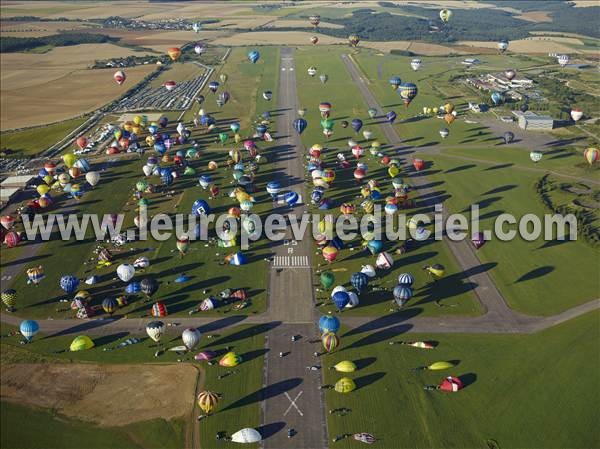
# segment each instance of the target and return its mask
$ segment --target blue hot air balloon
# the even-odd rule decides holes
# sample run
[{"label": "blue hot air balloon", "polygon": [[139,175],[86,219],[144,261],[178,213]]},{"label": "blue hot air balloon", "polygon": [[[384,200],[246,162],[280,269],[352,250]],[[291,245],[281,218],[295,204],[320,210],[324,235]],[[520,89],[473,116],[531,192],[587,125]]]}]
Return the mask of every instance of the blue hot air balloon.
[{"label": "blue hot air balloon", "polygon": [[311,201],[315,204],[320,204],[322,199],[323,199],[323,191],[318,189],[316,189],[312,191],[311,196]]},{"label": "blue hot air balloon", "polygon": [[350,301],[350,297],[348,293],[345,291],[338,291],[332,296],[332,300],[335,305],[338,309],[338,310],[342,310]]},{"label": "blue hot air balloon", "polygon": [[412,286],[414,282],[414,277],[409,273],[403,273],[398,276],[398,284],[402,286],[408,287],[412,287]]},{"label": "blue hot air balloon", "polygon": [[362,120],[356,118],[351,121],[351,126],[357,134],[359,132],[363,125],[363,124]]},{"label": "blue hot air balloon", "polygon": [[270,111],[264,111],[261,115],[262,118],[266,120],[270,119],[271,117],[271,115]]},{"label": "blue hot air balloon", "polygon": [[20,323],[19,331],[28,342],[32,339],[34,335],[38,333],[39,329],[39,324],[34,320],[25,320]]},{"label": "blue hot air balloon", "polygon": [[210,214],[211,209],[209,205],[205,200],[199,199],[193,203],[191,210],[191,213],[198,216],[202,215],[206,215]]},{"label": "blue hot air balloon", "polygon": [[73,293],[77,288],[79,284],[79,279],[76,277],[72,275],[65,275],[63,276],[62,276],[59,283],[61,288],[68,294]]},{"label": "blue hot air balloon", "polygon": [[334,316],[328,315],[324,315],[320,317],[318,323],[319,329],[322,335],[323,334],[328,332],[337,333],[340,328],[340,322],[338,318]]},{"label": "blue hot air balloon", "polygon": [[305,130],[307,126],[307,122],[304,118],[298,118],[293,121],[293,126],[296,131],[300,134]]},{"label": "blue hot air balloon", "polygon": [[394,288],[393,293],[394,299],[399,307],[404,306],[408,300],[412,297],[413,293],[411,288],[402,285],[398,285]]},{"label": "blue hot air balloon", "polygon": [[162,156],[166,152],[166,148],[165,144],[161,141],[157,141],[154,145],[154,148],[157,153]]},{"label": "blue hot air balloon", "polygon": [[215,81],[211,81],[210,83],[209,81],[208,87],[211,92],[214,93],[218,90],[219,84],[220,86],[219,82]]},{"label": "blue hot air balloon", "polygon": [[161,180],[164,185],[170,185],[173,183],[174,179],[173,175],[172,174],[169,170],[164,170],[161,174]]},{"label": "blue hot air balloon", "polygon": [[493,100],[494,105],[497,105],[501,103],[503,98],[501,93],[497,92],[493,92],[491,96],[492,102]]},{"label": "blue hot air balloon", "polygon": [[237,265],[235,266],[243,265],[247,263],[247,256],[241,252],[238,252],[228,256],[230,266],[231,265]]},{"label": "blue hot air balloon", "polygon": [[259,124],[256,128],[257,133],[260,137],[261,136],[265,134],[267,130],[267,126],[263,124]]},{"label": "blue hot air balloon", "polygon": [[256,63],[260,57],[260,53],[258,51],[254,50],[253,50],[248,53],[248,58],[252,63]]},{"label": "blue hot air balloon", "polygon": [[275,181],[272,181],[267,184],[266,189],[268,194],[269,193],[274,201],[275,200],[277,196],[281,190],[281,186],[279,182]]},{"label": "blue hot air balloon", "polygon": [[389,79],[389,83],[393,88],[395,91],[402,83],[401,78],[397,76],[394,76]]},{"label": "blue hot air balloon", "polygon": [[293,191],[289,191],[284,194],[284,200],[289,207],[293,207],[298,203],[299,197],[298,193],[297,193]]},{"label": "blue hot air balloon", "polygon": [[352,274],[350,281],[351,285],[355,288],[358,294],[361,294],[367,286],[369,280],[368,276],[364,273],[360,272],[356,272]]},{"label": "blue hot air balloon", "polygon": [[368,241],[367,246],[367,247],[372,254],[377,254],[381,252],[383,248],[383,244],[381,240],[376,240],[375,239]]},{"label": "blue hot air balloon", "polygon": [[391,111],[386,114],[386,117],[389,123],[393,124],[397,116],[397,114],[393,111]]},{"label": "blue hot air balloon", "polygon": [[418,90],[417,86],[413,83],[402,83],[399,88],[398,92],[400,96],[404,101],[407,108],[412,100],[417,96]]},{"label": "blue hot air balloon", "polygon": [[136,294],[141,292],[141,284],[138,282],[132,282],[128,284],[125,289],[125,292],[129,294]]}]

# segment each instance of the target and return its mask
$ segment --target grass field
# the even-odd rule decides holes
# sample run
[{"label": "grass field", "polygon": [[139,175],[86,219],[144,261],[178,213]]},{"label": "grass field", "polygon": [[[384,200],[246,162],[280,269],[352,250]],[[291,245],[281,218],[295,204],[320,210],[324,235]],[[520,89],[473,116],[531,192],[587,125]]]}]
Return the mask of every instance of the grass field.
[{"label": "grass field", "polygon": [[[67,306],[56,303],[63,295],[56,281],[64,274],[73,273],[83,279],[92,274],[100,275],[100,282],[87,290],[94,295],[94,303],[98,305],[107,294],[121,294],[126,285],[114,279],[116,266],[126,261],[130,263],[141,254],[149,257],[152,263],[149,269],[139,275],[139,279],[151,275],[161,283],[154,297],[166,303],[170,313],[186,314],[208,295],[216,295],[225,288],[247,288],[253,305],[243,311],[252,314],[266,309],[266,275],[264,258],[270,254],[270,245],[264,239],[253,244],[247,254],[251,262],[244,266],[235,267],[223,263],[224,256],[240,248],[219,248],[214,244],[195,242],[183,260],[177,253],[174,235],[166,241],[144,241],[132,243],[115,251],[115,264],[107,268],[97,268],[93,251],[99,246],[90,233],[84,241],[71,241],[53,240],[45,244],[41,252],[27,263],[45,265],[48,282],[38,290],[27,284],[24,272],[12,282],[22,294],[20,300],[21,308],[29,316],[41,317],[54,316],[68,317],[72,314]],[[207,199],[217,216],[237,204],[225,195],[234,187],[225,163],[231,145],[223,146],[215,144],[216,134],[206,134],[196,129],[191,137],[197,140],[204,155],[189,163],[196,171],[195,177],[183,177],[172,186],[173,192],[169,195],[162,193],[148,194],[150,216],[159,213],[189,213],[192,203],[199,198]],[[213,93],[205,93],[208,99],[203,106],[221,123],[220,130],[229,133],[228,124],[234,121],[241,121],[243,137],[251,134],[258,108],[267,106],[258,93],[276,84],[277,72],[264,69],[275,61],[278,52],[274,49],[263,51],[263,63],[251,65],[245,61],[245,49],[237,49],[223,69],[229,74],[231,80],[221,88],[230,90],[232,99],[220,110],[215,106]],[[125,214],[124,228],[132,227],[138,201],[132,198],[134,185],[142,176],[141,167],[146,160],[141,161],[134,159],[116,161],[95,169],[104,169],[102,182],[78,203],[68,208],[73,212],[102,214],[121,212]],[[264,214],[271,209],[270,197],[263,189],[270,176],[271,166],[263,163],[255,179],[258,191],[254,194],[256,202],[253,213]],[[223,192],[216,200],[208,200],[208,194],[197,183],[197,176],[208,172],[206,168],[209,160],[219,162],[220,170],[210,173]],[[151,305],[138,296],[130,298],[130,304],[119,312],[125,315],[147,315]],[[192,278],[185,285],[172,282],[182,272]],[[270,145],[258,143],[265,159],[269,159]],[[224,307],[206,313],[218,316],[230,312],[230,308]],[[69,260],[59,264],[52,263],[66,251],[70,253]],[[18,258],[8,257],[2,266],[11,266]],[[166,130],[174,134],[176,123],[172,122]],[[150,178],[149,182],[160,183],[158,179]],[[2,253],[10,251],[3,248]]]},{"label": "grass field", "polygon": [[[360,369],[351,375],[325,369],[325,383],[333,384],[344,375],[353,378],[359,389],[345,395],[330,390],[326,394],[327,410],[344,407],[352,410],[346,417],[327,413],[329,438],[345,433],[370,432],[380,440],[376,445],[391,449],[408,447],[421,448],[435,447],[538,448],[589,448],[599,446],[598,433],[592,430],[600,417],[596,405],[600,399],[597,389],[593,388],[599,375],[599,312],[592,312],[572,321],[534,335],[401,335],[404,329],[401,323],[389,335],[382,331],[369,334],[352,331],[341,333],[341,349],[322,358],[324,367],[330,367],[343,360],[353,360]],[[467,387],[456,393],[423,390],[424,385],[436,385],[449,374],[460,378]],[[429,351],[401,345],[389,346],[388,342],[401,340],[431,340],[439,342],[438,348]],[[454,368],[442,371],[410,371],[414,368],[451,359],[457,364]],[[332,445],[337,448],[354,448],[358,444],[350,438]]]},{"label": "grass field", "polygon": [[15,157],[32,156],[37,154],[53,145],[68,135],[85,121],[85,118],[76,118],[55,124],[33,128],[21,131],[13,132],[8,132],[0,134],[0,148],[12,150]]},{"label": "grass field", "polygon": [[[24,363],[44,363],[47,367],[62,363],[75,367],[79,363],[94,362],[107,369],[126,364],[141,370],[150,369],[154,366],[168,366],[186,371],[191,364],[203,371],[200,389],[205,389],[222,394],[214,416],[197,423],[196,416],[202,412],[196,407],[190,414],[187,407],[193,407],[195,400],[194,396],[185,398],[186,407],[181,409],[181,416],[172,420],[158,419],[128,423],[117,427],[96,426],[91,423],[72,419],[43,408],[32,408],[2,401],[2,429],[7,429],[17,422],[21,422],[20,430],[15,432],[2,432],[2,447],[25,449],[37,447],[44,437],[59,441],[53,445],[43,447],[73,447],[69,440],[84,442],[96,437],[97,443],[88,447],[162,447],[169,448],[192,447],[190,442],[184,443],[184,439],[191,438],[191,426],[198,426],[203,449],[216,447],[214,438],[216,433],[223,430],[230,434],[243,427],[258,427],[260,423],[259,392],[262,386],[263,357],[266,352],[263,333],[268,329],[263,326],[236,326],[224,332],[218,330],[218,322],[201,330],[204,334],[201,344],[192,352],[184,356],[168,351],[158,358],[153,357],[158,346],[144,335],[138,344],[116,348],[119,343],[133,335],[122,333],[93,337],[97,346],[89,350],[75,353],[68,352],[68,346],[74,336],[47,336],[39,335],[27,346],[18,345],[19,337],[5,337],[6,333],[15,328],[2,324],[2,361],[3,367]],[[241,355],[243,362],[235,368],[227,368],[193,361],[193,356],[197,351],[212,349],[222,356],[228,349]],[[169,328],[161,341],[164,348],[180,345],[182,328]],[[104,406],[109,409],[122,410],[127,404],[110,404],[117,398],[106,396]],[[40,418],[28,425],[23,425],[22,417],[24,413]],[[39,429],[40,438],[26,438],[27,432]],[[189,385],[179,384],[172,379],[173,384],[168,388],[189,389]],[[70,434],[62,439],[57,438],[65,430]],[[57,389],[63,382],[58,378],[55,383]],[[226,443],[221,443],[218,447],[231,447]],[[125,398],[129,393],[125,392],[119,398]],[[137,394],[134,388],[129,394]],[[176,363],[179,358],[183,364]],[[143,393],[141,385],[139,393]]]},{"label": "grass field", "polygon": [[[371,130],[374,134],[373,140],[378,140],[383,146],[383,153],[395,156],[387,146],[377,124],[385,111],[380,111],[376,119],[369,119],[367,109],[357,88],[352,82],[339,55],[344,49],[330,48],[299,49],[295,55],[298,90],[300,106],[308,109],[306,116],[309,125],[302,135],[302,142],[307,149],[316,142],[328,147],[322,156],[328,167],[335,169],[337,177],[325,195],[334,205],[328,213],[338,216],[341,203],[353,203],[357,208],[356,217],[362,216],[360,190],[353,178],[353,168],[347,169],[336,168],[336,154],[341,151],[350,160],[354,160],[346,143],[349,138],[357,140],[367,151],[361,160],[369,165],[368,179],[375,179],[379,181],[384,197],[392,193],[387,169],[379,163],[380,157],[371,156],[368,150],[370,145],[360,133],[356,134],[351,127],[345,129],[339,124],[343,120],[349,121],[358,116],[364,121],[363,130]],[[455,314],[474,315],[480,313],[479,307],[471,291],[472,287],[464,278],[444,242],[432,241],[412,245],[407,253],[401,256],[393,255],[402,242],[386,242],[384,249],[394,256],[395,262],[393,269],[381,274],[369,285],[383,290],[364,293],[359,307],[343,313],[353,315],[385,315],[393,307],[391,290],[395,287],[397,276],[404,272],[411,272],[416,278],[415,295],[407,313],[429,315]],[[376,258],[361,248],[360,238],[356,238],[346,246],[352,246],[355,250],[345,249],[340,252],[336,261],[331,264],[326,263],[319,254],[315,255],[316,270],[332,269],[337,279],[336,283],[348,286],[351,274],[359,270],[364,263],[374,264]],[[331,117],[335,122],[333,135],[328,141],[323,135],[319,123],[321,119],[317,105],[324,100],[333,103]],[[446,266],[449,276],[443,283],[432,284],[422,266],[439,262]],[[320,73],[329,74],[329,79],[324,86],[317,77],[311,78],[306,71],[313,63]],[[399,211],[410,216],[423,208],[418,207]],[[321,292],[318,299],[327,299],[330,294]],[[322,311],[332,310],[334,306],[326,305]],[[325,214],[314,207],[311,212]],[[312,187],[310,179],[307,184],[309,193]]]}]

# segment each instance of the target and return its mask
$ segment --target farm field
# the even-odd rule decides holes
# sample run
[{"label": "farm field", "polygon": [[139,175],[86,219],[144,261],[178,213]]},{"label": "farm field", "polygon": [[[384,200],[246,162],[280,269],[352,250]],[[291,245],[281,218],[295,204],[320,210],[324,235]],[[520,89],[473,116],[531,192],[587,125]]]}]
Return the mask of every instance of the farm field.
[{"label": "farm field", "polygon": [[0,147],[10,149],[14,152],[12,155],[17,157],[34,155],[51,146],[65,137],[84,122],[86,118],[76,118],[55,124],[37,127],[20,131],[0,133]]},{"label": "farm field", "polygon": [[[12,327],[2,324],[2,428],[6,429],[26,414],[37,415],[40,435],[38,440],[27,440],[29,445],[15,445],[26,434],[3,432],[3,442],[24,449],[32,447],[44,437],[54,440],[65,430],[81,432],[82,441],[96,437],[99,447],[146,447],[159,441],[163,447],[170,449],[192,444],[190,439],[200,437],[202,447],[213,447],[215,433],[224,430],[231,434],[243,423],[250,426],[260,427],[258,393],[262,385],[262,367],[264,353],[264,327],[243,325],[220,332],[217,326],[207,327],[203,343],[193,352],[182,356],[168,350],[157,359],[154,355],[159,345],[141,334],[116,333],[93,339],[96,347],[76,353],[64,352],[74,336],[43,336],[25,347],[18,344],[18,338],[4,336]],[[193,356],[196,352],[210,349],[223,356],[228,348],[242,357],[242,363],[233,369],[194,361]],[[193,400],[195,393],[204,389],[218,392],[223,395],[213,416],[197,423],[196,416],[202,413]],[[160,341],[163,348],[180,344],[182,338],[171,333],[183,330],[174,328]],[[40,382],[27,382],[17,374],[32,371]],[[121,347],[117,345],[133,337],[141,338],[141,343]],[[32,393],[47,383],[44,394]],[[79,381],[81,388],[73,388]],[[53,447],[64,447],[62,442]]]},{"label": "farm field", "polygon": [[[345,416],[326,413],[330,438],[346,433],[368,432],[379,438],[379,444],[391,449],[407,447],[474,447],[587,448],[599,445],[598,434],[589,430],[599,418],[597,408],[598,392],[587,389],[598,375],[598,322],[600,315],[594,312],[535,335],[466,335],[404,334],[402,323],[390,332],[371,332],[341,331],[342,346],[337,352],[321,357],[324,367],[329,368],[343,360],[353,361],[360,369],[354,373],[344,374],[325,368],[325,384],[333,385],[344,375],[353,378],[358,388],[346,395],[330,390],[326,392],[327,409],[348,408],[352,411]],[[425,385],[438,385],[444,376],[458,376],[466,387],[457,393],[423,390]],[[426,350],[400,345],[389,346],[388,342],[433,340],[439,344],[434,350]],[[435,362],[452,360],[456,367],[444,371],[412,370]],[[356,447],[356,443],[350,438],[336,443],[334,447],[345,448]],[[548,385],[558,383],[564,387],[548,393]],[[519,398],[519,406],[515,407],[515,398]]]}]

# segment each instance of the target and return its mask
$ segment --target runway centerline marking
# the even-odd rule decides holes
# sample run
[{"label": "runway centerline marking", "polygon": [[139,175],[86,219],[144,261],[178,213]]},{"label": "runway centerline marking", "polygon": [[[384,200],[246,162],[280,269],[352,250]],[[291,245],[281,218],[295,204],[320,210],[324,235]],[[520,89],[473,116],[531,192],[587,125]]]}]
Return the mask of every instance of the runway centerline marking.
[{"label": "runway centerline marking", "polygon": [[303,391],[301,390],[297,395],[295,399],[292,400],[289,394],[286,391],[284,394],[288,399],[290,401],[290,405],[284,413],[283,416],[286,416],[292,408],[293,407],[297,410],[300,416],[303,416],[303,414],[296,404],[296,402],[301,395],[302,395]]}]

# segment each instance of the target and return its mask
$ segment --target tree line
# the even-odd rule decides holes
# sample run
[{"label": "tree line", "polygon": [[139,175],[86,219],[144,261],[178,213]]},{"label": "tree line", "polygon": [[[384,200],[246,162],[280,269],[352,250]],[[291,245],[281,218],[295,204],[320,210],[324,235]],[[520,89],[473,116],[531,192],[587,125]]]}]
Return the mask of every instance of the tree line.
[{"label": "tree line", "polygon": [[64,46],[70,46],[82,44],[115,42],[120,40],[103,34],[81,33],[72,33],[72,32],[40,37],[26,37],[22,38],[14,37],[3,37],[0,41],[0,53],[22,52],[45,46],[59,47]]}]

